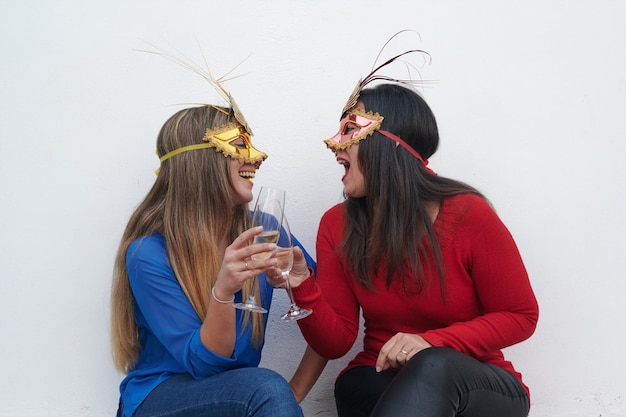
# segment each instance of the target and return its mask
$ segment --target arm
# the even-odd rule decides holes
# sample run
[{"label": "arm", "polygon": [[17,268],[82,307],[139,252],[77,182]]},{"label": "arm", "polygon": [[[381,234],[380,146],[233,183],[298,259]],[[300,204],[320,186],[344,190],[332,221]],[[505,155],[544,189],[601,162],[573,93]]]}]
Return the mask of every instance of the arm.
[{"label": "arm", "polygon": [[262,229],[258,227],[246,230],[237,237],[232,244],[225,249],[220,270],[215,282],[204,319],[200,331],[201,341],[206,348],[220,355],[228,357],[232,355],[237,337],[236,330],[236,311],[232,306],[229,300],[234,300],[234,294],[240,291],[246,280],[263,272],[270,263],[275,263],[275,260],[250,260],[251,256],[259,252],[268,250],[268,244],[249,244]]},{"label": "arm", "polygon": [[126,260],[130,284],[136,304],[135,313],[138,326],[146,330],[150,338],[145,348],[156,349],[158,354],[171,356],[182,369],[197,378],[204,377],[222,372],[235,362],[231,359],[214,353],[204,347],[200,338],[201,321],[189,302],[177,281],[169,262],[164,239],[160,236],[153,235],[137,241],[128,249]]},{"label": "arm", "polygon": [[317,354],[308,344],[299,366],[289,383],[296,399],[300,403],[310,391],[323,371],[328,361],[328,360]]},{"label": "arm", "polygon": [[534,332],[538,317],[538,306],[525,268],[517,247],[510,233],[491,207],[483,200],[476,197],[470,204],[464,219],[455,232],[455,243],[458,263],[449,265],[450,270],[461,269],[470,278],[476,295],[479,310],[473,318],[455,323],[443,328],[426,331],[420,335],[434,346],[448,346],[476,357],[484,356],[527,339]]},{"label": "arm", "polygon": [[[305,338],[309,344],[317,353],[326,358],[331,359],[339,358],[348,352],[357,338],[360,324],[359,320],[360,306],[353,289],[353,277],[348,272],[337,249],[340,244],[343,234],[343,220],[344,210],[343,205],[337,205],[325,213],[321,220],[318,232],[316,245],[318,261],[316,274],[303,281],[300,279],[295,282],[290,279],[294,287],[294,296],[298,304],[302,307],[312,309],[313,313],[308,317],[297,322]],[[294,265],[293,273],[298,271]]]},{"label": "arm", "polygon": [[[297,369],[290,381],[290,385],[296,399],[299,403],[306,397],[323,371],[328,361],[328,360],[317,354],[308,344]],[[293,235],[294,253],[295,261],[291,273],[291,281],[295,280],[298,284],[307,279],[316,270],[316,263],[306,250],[302,244]],[[268,281],[273,284],[271,285],[285,287],[279,270],[274,270],[266,274]]]},{"label": "arm", "polygon": [[443,256],[446,270],[445,287],[446,299],[440,299],[438,287],[422,304],[423,310],[422,316],[434,318],[419,324],[421,328],[409,329],[396,333],[381,348],[377,363],[379,370],[401,365],[419,351],[431,345],[449,347],[479,359],[501,354],[501,349],[519,342],[530,336],[535,329],[538,311],[535,297],[529,283],[527,272],[511,235],[493,210],[482,198],[475,196],[452,199],[447,207],[446,220],[447,227],[441,234]]},{"label": "arm", "polygon": [[[132,244],[127,253],[126,258],[129,280],[136,304],[135,312],[140,330],[144,329],[146,340],[154,354],[172,358],[182,369],[196,378],[200,378],[219,373],[234,366],[250,365],[253,358],[259,356],[249,347],[248,340],[249,334],[237,334],[232,306],[211,301],[206,317],[201,321],[182,289],[170,265],[164,238],[160,235],[151,235],[139,240]],[[235,289],[229,281],[222,277],[224,286],[215,286],[216,297],[230,300]],[[267,250],[266,244],[260,244],[256,249],[252,246],[245,250],[260,251]],[[227,328],[227,334],[215,336],[213,332],[219,332],[224,324]],[[248,274],[240,274],[241,283],[249,278]],[[202,328],[204,322],[210,322],[211,326],[207,329]],[[200,334],[206,330],[210,330],[205,335]],[[226,341],[219,342],[220,336]]]}]

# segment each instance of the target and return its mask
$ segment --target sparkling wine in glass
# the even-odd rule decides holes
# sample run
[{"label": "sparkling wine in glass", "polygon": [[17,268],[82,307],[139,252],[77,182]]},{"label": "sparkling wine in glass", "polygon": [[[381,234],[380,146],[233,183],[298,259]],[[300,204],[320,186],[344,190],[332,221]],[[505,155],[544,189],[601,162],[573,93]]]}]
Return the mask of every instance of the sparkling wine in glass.
[{"label": "sparkling wine in glass", "polygon": [[294,299],[292,289],[288,277],[293,265],[293,241],[289,225],[285,215],[283,218],[282,227],[276,250],[274,252],[274,256],[277,260],[277,267],[281,269],[281,273],[286,280],[286,286],[291,308],[281,317],[284,320],[298,320],[308,316],[312,313],[312,310],[302,308],[297,305]]},{"label": "sparkling wine in glass", "polygon": [[[279,236],[280,232],[277,230],[271,230],[269,231],[264,231],[259,235],[255,236],[254,241],[255,244],[260,243],[277,243]],[[257,260],[266,260],[270,258],[273,252],[262,252],[264,253],[259,253],[252,256],[252,259]]]},{"label": "sparkling wine in glass", "polygon": [[[259,235],[255,236],[253,243],[276,243],[279,237],[283,216],[285,200],[285,191],[266,187],[262,187],[257,198],[251,220],[252,226],[263,226],[263,232]],[[240,303],[233,304],[235,308],[260,313],[268,313],[266,309],[257,304],[255,297],[255,292],[258,278],[255,275],[252,279],[251,293],[247,300]],[[272,251],[252,255],[252,260],[266,260],[272,256]]]}]

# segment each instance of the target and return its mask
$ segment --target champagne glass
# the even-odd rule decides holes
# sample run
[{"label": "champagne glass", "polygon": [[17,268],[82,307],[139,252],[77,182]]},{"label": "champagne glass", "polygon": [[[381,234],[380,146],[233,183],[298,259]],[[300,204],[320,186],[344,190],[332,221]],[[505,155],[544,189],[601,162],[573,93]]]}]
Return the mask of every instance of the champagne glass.
[{"label": "champagne glass", "polygon": [[[251,220],[252,226],[263,226],[263,232],[255,237],[253,243],[277,243],[280,232],[283,216],[285,200],[285,191],[266,187],[262,187],[257,198]],[[255,275],[252,279],[251,293],[247,300],[240,303],[233,304],[235,308],[260,313],[267,313],[266,309],[258,305],[255,299],[255,293],[257,282],[257,278]],[[253,261],[258,260],[266,260],[272,256],[272,251],[255,254],[251,257]]]},{"label": "champagne glass", "polygon": [[273,256],[277,259],[277,266],[281,271],[281,273],[286,280],[286,286],[291,308],[281,317],[284,320],[298,320],[308,316],[312,313],[312,310],[302,308],[297,305],[293,297],[292,289],[288,277],[293,265],[293,241],[289,225],[285,216],[283,215],[282,227],[277,247]]}]

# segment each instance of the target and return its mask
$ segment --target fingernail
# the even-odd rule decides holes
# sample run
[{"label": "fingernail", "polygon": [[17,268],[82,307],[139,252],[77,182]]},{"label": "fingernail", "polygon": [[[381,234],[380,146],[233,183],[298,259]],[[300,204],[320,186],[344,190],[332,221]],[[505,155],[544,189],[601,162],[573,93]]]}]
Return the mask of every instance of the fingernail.
[{"label": "fingernail", "polygon": [[376,366],[376,372],[381,372],[381,370],[382,370],[380,366]]},{"label": "fingernail", "polygon": [[276,244],[272,244],[274,243],[270,244],[269,249],[270,250],[274,250],[276,248]]}]

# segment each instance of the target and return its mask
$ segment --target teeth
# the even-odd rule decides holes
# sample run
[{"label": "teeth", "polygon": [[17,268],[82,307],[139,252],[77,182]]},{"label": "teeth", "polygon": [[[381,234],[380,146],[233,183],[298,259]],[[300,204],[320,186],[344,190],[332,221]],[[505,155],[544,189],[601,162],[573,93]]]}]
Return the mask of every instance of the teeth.
[{"label": "teeth", "polygon": [[255,178],[255,171],[240,171],[239,174],[240,177],[249,179],[254,178]]}]

